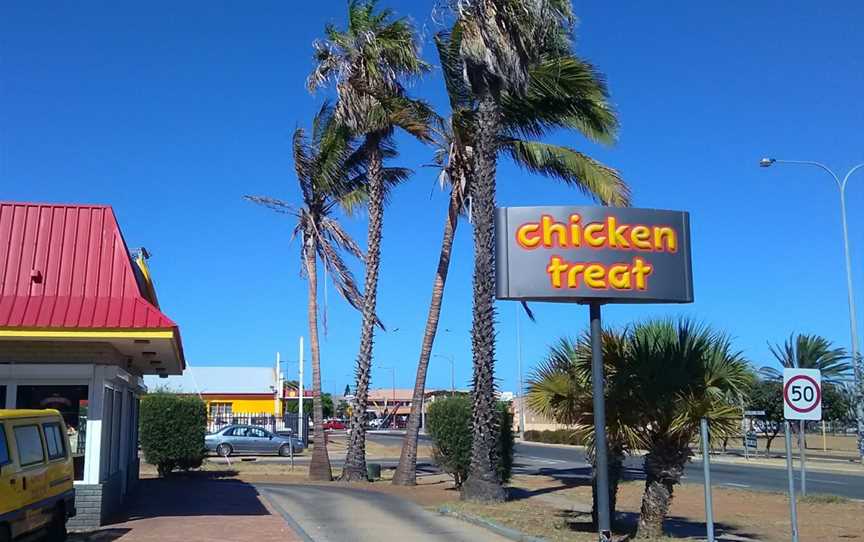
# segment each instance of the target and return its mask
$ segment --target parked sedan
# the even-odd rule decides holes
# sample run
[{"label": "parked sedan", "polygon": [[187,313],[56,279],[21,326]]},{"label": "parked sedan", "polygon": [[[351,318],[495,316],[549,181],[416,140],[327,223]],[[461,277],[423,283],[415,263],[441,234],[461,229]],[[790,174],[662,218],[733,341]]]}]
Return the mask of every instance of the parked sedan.
[{"label": "parked sedan", "polygon": [[213,452],[220,456],[228,456],[234,454],[248,454],[252,455],[271,454],[277,454],[281,456],[290,456],[292,445],[295,454],[304,450],[303,442],[295,437],[274,434],[260,427],[244,425],[229,425],[205,436],[205,446],[208,451]]}]

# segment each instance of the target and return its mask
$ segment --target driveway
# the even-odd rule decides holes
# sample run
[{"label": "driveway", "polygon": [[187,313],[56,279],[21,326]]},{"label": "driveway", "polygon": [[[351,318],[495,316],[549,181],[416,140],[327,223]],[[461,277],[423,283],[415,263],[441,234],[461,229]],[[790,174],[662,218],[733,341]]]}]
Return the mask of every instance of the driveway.
[{"label": "driveway", "polygon": [[405,542],[503,542],[507,540],[482,528],[426,510],[413,503],[394,495],[342,486],[335,484],[325,486],[297,485],[256,484],[256,488],[282,513],[298,533],[302,542],[379,542],[386,540]]}]

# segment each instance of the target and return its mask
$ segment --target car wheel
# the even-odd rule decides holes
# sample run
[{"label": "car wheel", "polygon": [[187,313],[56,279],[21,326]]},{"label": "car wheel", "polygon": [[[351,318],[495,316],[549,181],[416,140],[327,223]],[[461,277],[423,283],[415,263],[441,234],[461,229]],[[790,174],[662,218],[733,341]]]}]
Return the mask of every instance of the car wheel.
[{"label": "car wheel", "polygon": [[49,542],[64,542],[67,540],[66,517],[65,510],[61,505],[54,509],[51,522],[49,525],[46,540]]},{"label": "car wheel", "polygon": [[290,456],[291,454],[291,448],[289,444],[284,444],[279,448],[278,452],[279,456],[286,457]]},{"label": "car wheel", "polygon": [[233,451],[232,446],[226,443],[221,443],[216,448],[216,452],[218,456],[224,457],[228,457]]}]

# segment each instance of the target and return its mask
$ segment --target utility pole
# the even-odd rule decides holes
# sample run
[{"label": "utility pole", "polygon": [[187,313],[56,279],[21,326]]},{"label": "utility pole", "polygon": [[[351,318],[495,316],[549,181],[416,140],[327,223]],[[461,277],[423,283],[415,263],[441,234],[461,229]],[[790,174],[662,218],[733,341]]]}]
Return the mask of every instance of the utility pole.
[{"label": "utility pole", "polygon": [[276,351],[275,376],[275,382],[274,397],[275,407],[274,412],[278,414],[282,412],[281,405],[283,389],[283,385],[281,369],[281,365],[280,352]]},{"label": "utility pole", "polygon": [[518,386],[519,430],[519,434],[520,440],[524,442],[525,438],[525,412],[524,389],[523,381],[522,360],[521,335],[521,329],[519,316],[520,306],[516,304],[516,341],[517,359],[518,381]]},{"label": "utility pole", "polygon": [[307,442],[305,437],[308,427],[304,420],[304,351],[304,340],[303,336],[299,336],[299,373],[298,392],[299,396],[298,401],[298,424],[297,422],[298,437],[302,439],[305,445]]}]

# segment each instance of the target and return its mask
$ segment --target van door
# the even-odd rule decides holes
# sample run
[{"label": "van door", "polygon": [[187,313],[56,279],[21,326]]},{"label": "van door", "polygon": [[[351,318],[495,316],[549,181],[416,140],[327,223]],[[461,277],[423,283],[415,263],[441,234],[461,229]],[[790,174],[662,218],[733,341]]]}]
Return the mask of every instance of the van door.
[{"label": "van door", "polygon": [[[12,443],[4,423],[0,420],[0,517],[20,510],[23,504],[23,493],[20,489],[18,478],[17,468],[12,451]],[[24,521],[13,521],[12,530],[14,535],[25,531]]]},{"label": "van door", "polygon": [[[39,426],[35,420],[24,420],[12,422],[11,424],[20,468],[17,482],[25,500],[24,504],[30,506],[45,500],[48,496],[47,466],[44,445]],[[26,519],[27,530],[33,530],[40,527],[50,520],[50,515],[45,513],[43,508],[27,508]]]}]

